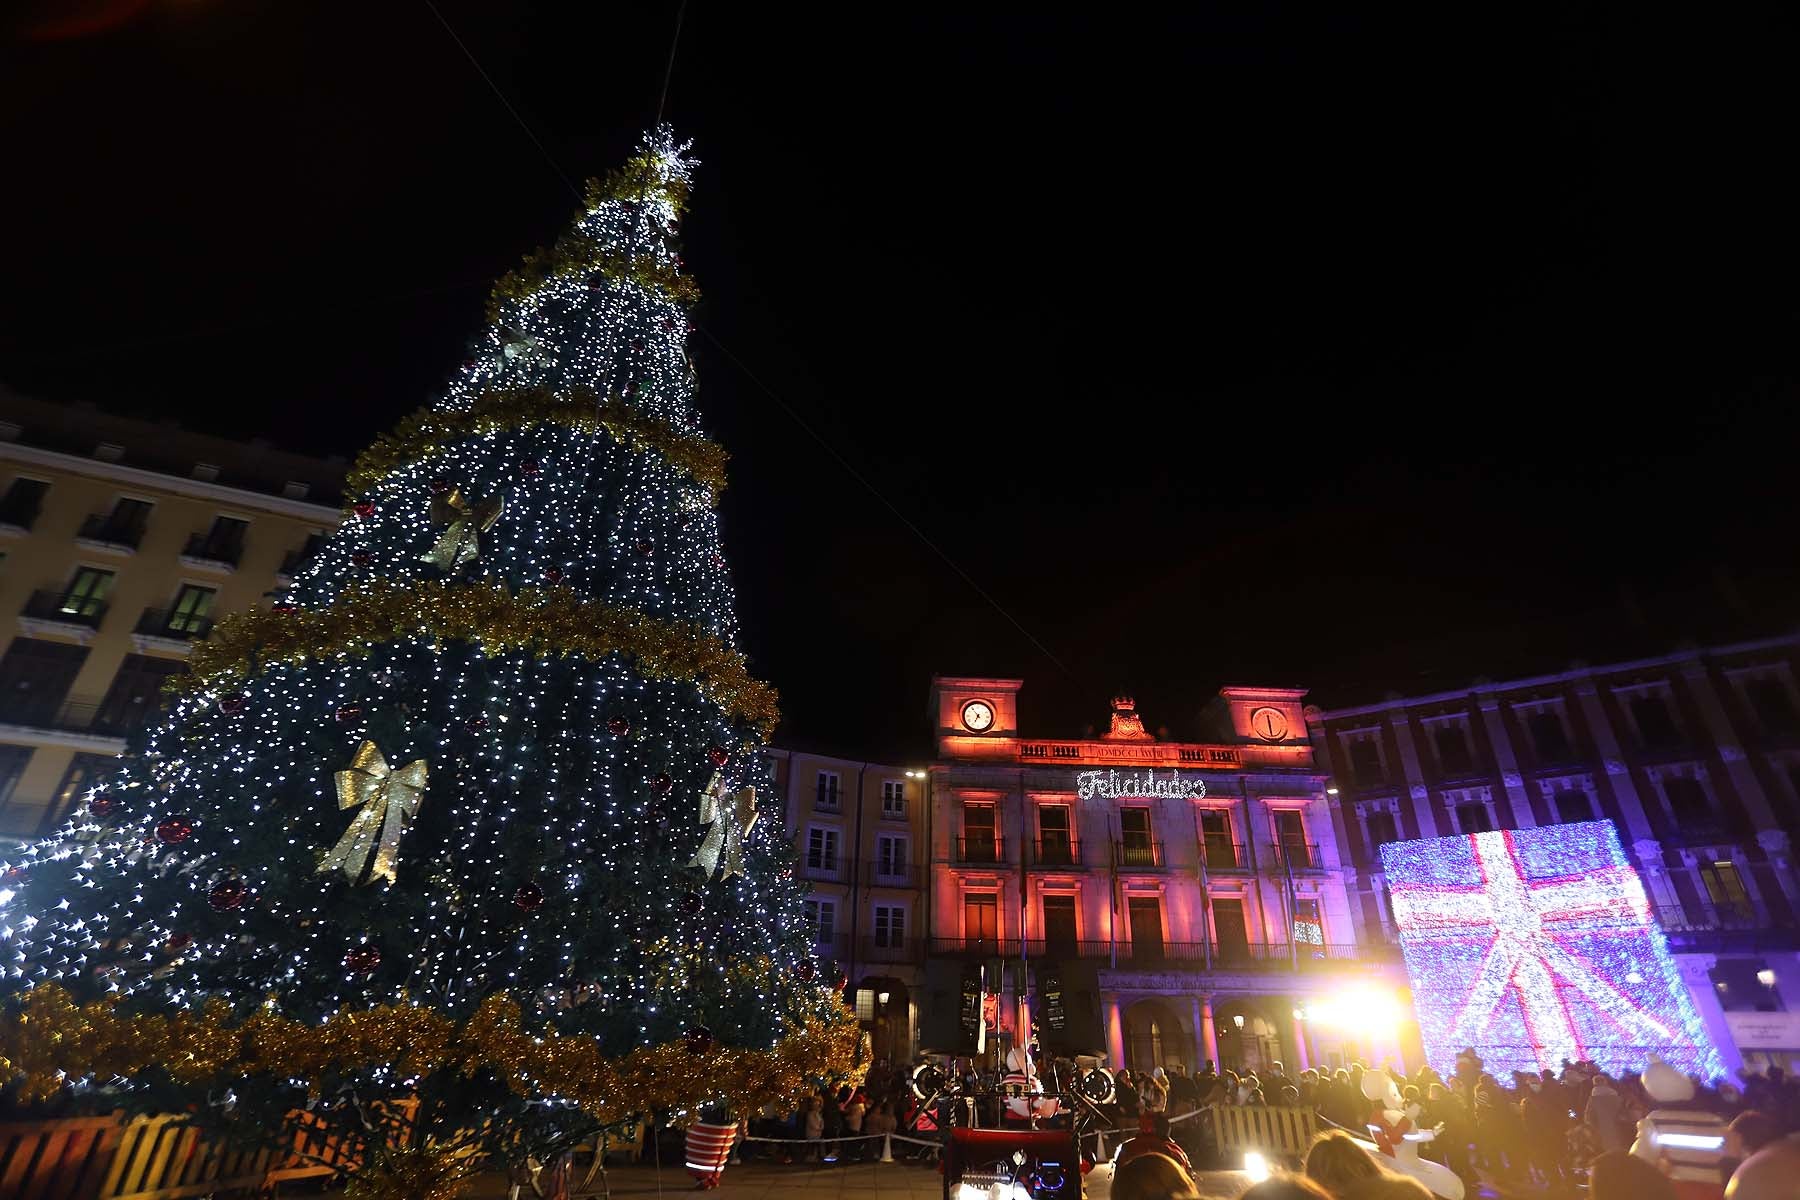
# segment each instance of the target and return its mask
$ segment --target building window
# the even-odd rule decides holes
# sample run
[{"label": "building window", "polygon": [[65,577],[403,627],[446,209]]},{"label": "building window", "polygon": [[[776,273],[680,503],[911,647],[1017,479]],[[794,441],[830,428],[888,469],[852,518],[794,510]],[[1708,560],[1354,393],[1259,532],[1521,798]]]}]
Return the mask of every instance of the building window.
[{"label": "building window", "polygon": [[1232,838],[1229,814],[1222,810],[1208,809],[1200,811],[1199,818],[1205,866],[1210,870],[1238,868],[1236,848]]},{"label": "building window", "polygon": [[995,823],[995,808],[992,804],[980,803],[966,803],[963,807],[963,860],[970,862],[998,862],[998,841]]},{"label": "building window", "polygon": [[901,819],[906,818],[906,802],[904,782],[899,780],[886,780],[882,782],[881,799],[881,813],[884,818]]},{"label": "building window", "polygon": [[1156,897],[1129,897],[1127,905],[1129,926],[1131,933],[1133,958],[1139,961],[1161,959],[1164,953],[1163,930],[1160,899]]},{"label": "building window", "polygon": [[1648,749],[1668,748],[1680,744],[1680,736],[1666,701],[1658,696],[1642,696],[1633,700],[1630,707],[1642,746]]},{"label": "building window", "polygon": [[193,585],[183,585],[170,611],[166,627],[170,632],[191,636],[203,636],[210,627],[210,614],[217,594],[216,589]]},{"label": "building window", "polygon": [[1384,809],[1366,811],[1364,817],[1370,848],[1370,858],[1372,862],[1379,862],[1379,847],[1386,844],[1399,840],[1396,821],[1394,814]]},{"label": "building window", "polygon": [[1433,740],[1441,770],[1447,777],[1459,777],[1469,775],[1473,770],[1473,760],[1465,733],[1460,724],[1442,725],[1433,732]]},{"label": "building window", "polygon": [[1460,833],[1465,834],[1492,831],[1493,825],[1487,805],[1481,802],[1474,802],[1455,805],[1454,812]]},{"label": "building window", "polygon": [[1751,910],[1750,899],[1735,863],[1728,859],[1699,864],[1698,871],[1709,902],[1721,916],[1748,916]]},{"label": "building window", "polygon": [[1281,861],[1295,869],[1310,869],[1313,865],[1307,844],[1303,815],[1299,810],[1281,809],[1272,812],[1274,842]]},{"label": "building window", "polygon": [[1357,784],[1363,787],[1378,786],[1386,781],[1378,743],[1374,737],[1364,737],[1352,741],[1349,746],[1352,773]]},{"label": "building window", "polygon": [[839,832],[835,829],[814,827],[809,830],[807,863],[808,869],[831,872],[837,870],[838,858]]},{"label": "building window", "polygon": [[1295,898],[1294,906],[1292,941],[1303,948],[1309,945],[1323,946],[1324,941],[1320,901],[1315,898]]},{"label": "building window", "polygon": [[111,512],[104,517],[92,516],[84,522],[79,532],[81,538],[113,545],[135,548],[140,544],[153,506],[151,502],[137,499],[121,498],[116,501]]},{"label": "building window", "polygon": [[87,647],[37,639],[13,638],[0,662],[0,722],[45,726],[58,723],[58,711],[89,652]]},{"label": "building window", "polygon": [[830,899],[809,898],[804,903],[805,919],[811,931],[814,943],[821,946],[830,944],[835,935],[835,926],[836,902]]},{"label": "building window", "polygon": [[1214,899],[1211,905],[1216,949],[1220,958],[1228,962],[1241,962],[1247,959],[1249,954],[1248,929],[1243,899],[1235,898]]},{"label": "building window", "polygon": [[163,696],[162,690],[165,679],[185,668],[182,662],[133,654],[125,657],[94,719],[93,730],[115,736],[128,736],[143,726],[161,707]]},{"label": "building window", "polygon": [[88,567],[80,567],[76,571],[62,599],[60,611],[66,615],[87,618],[96,618],[104,612],[106,599],[115,577],[115,572]]},{"label": "building window", "polygon": [[236,566],[241,560],[249,524],[246,520],[220,516],[216,518],[208,533],[191,538],[186,552],[188,557]]},{"label": "building window", "polygon": [[1586,791],[1572,788],[1563,788],[1556,791],[1551,799],[1553,816],[1558,823],[1568,823],[1594,820],[1595,816],[1591,800]]},{"label": "building window", "polygon": [[1554,712],[1545,711],[1534,715],[1529,719],[1528,727],[1539,762],[1552,763],[1569,761],[1573,756],[1572,746],[1561,716]]},{"label": "building window", "polygon": [[74,755],[53,800],[51,807],[45,814],[45,825],[65,818],[86,801],[90,793],[110,776],[119,760],[111,756],[79,753]]},{"label": "building window", "polygon": [[840,789],[840,778],[839,773],[821,770],[816,773],[815,809],[819,811],[834,812],[840,811],[841,804]]},{"label": "building window", "polygon": [[14,791],[24,773],[33,753],[33,747],[0,744],[0,830],[13,833],[34,833],[39,826],[34,814],[15,813],[10,802]]},{"label": "building window", "polygon": [[1677,776],[1666,776],[1661,780],[1665,798],[1673,818],[1678,827],[1687,824],[1703,827],[1710,827],[1716,824],[1715,813],[1699,780]]},{"label": "building window", "polygon": [[0,523],[22,529],[30,530],[41,511],[43,500],[49,489],[49,482],[20,477],[14,479],[0,501]]},{"label": "building window", "polygon": [[1071,832],[1070,810],[1067,805],[1047,804],[1038,806],[1039,836],[1039,862],[1048,865],[1070,865],[1073,861],[1073,842]]},{"label": "building window", "polygon": [[1073,954],[1077,948],[1077,922],[1074,896],[1065,895],[1045,895],[1042,899],[1043,934],[1046,952],[1050,953]]},{"label": "building window", "polygon": [[971,893],[964,897],[964,937],[966,942],[992,944],[998,941],[998,910],[997,895],[993,893]]},{"label": "building window", "polygon": [[1778,678],[1752,679],[1746,686],[1745,691],[1763,731],[1767,735],[1787,734],[1795,731],[1797,722],[1791,694]]},{"label": "building window", "polygon": [[899,949],[904,944],[906,927],[906,914],[903,906],[878,904],[874,908],[874,944],[879,948]]},{"label": "building window", "polygon": [[885,877],[904,877],[907,871],[908,853],[908,839],[903,835],[883,834],[878,837],[876,842],[877,858],[876,866],[878,875]]},{"label": "building window", "polygon": [[1151,828],[1151,814],[1149,808],[1139,807],[1121,808],[1119,813],[1120,819],[1121,840],[1119,860],[1122,866],[1155,866],[1155,849]]}]

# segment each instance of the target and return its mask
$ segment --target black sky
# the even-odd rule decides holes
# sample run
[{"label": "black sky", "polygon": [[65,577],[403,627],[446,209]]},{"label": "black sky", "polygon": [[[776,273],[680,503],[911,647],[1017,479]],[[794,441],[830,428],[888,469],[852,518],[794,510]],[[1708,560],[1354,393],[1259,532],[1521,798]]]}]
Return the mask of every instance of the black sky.
[{"label": "black sky", "polygon": [[[1797,587],[1794,407],[1798,331],[1792,27],[1757,9],[1660,26],[1654,12],[1567,5],[1469,14],[1454,5],[1360,16],[1259,3],[1208,7],[1180,18],[1102,5],[1080,20],[897,6],[794,7],[691,2],[667,109],[702,161],[685,254],[705,293],[696,345],[707,423],[735,457],[723,513],[751,655],[784,693],[787,739],[874,753],[922,753],[931,672],[1022,675],[1028,726],[1067,734],[1102,718],[1110,689],[1133,687],[1150,722],[1186,732],[1211,689],[1229,682],[1308,686],[1327,704],[1792,625]],[[654,112],[675,5],[438,4],[438,9],[549,153],[540,153],[425,3],[292,5],[259,0],[39,0],[15,10],[0,83],[5,267],[0,276],[0,379],[18,389],[345,456],[435,393],[478,324],[487,284],[574,215],[568,186],[620,160]],[[846,469],[709,341],[727,347],[852,468]],[[892,514],[890,503],[1000,604],[1003,617]]]}]

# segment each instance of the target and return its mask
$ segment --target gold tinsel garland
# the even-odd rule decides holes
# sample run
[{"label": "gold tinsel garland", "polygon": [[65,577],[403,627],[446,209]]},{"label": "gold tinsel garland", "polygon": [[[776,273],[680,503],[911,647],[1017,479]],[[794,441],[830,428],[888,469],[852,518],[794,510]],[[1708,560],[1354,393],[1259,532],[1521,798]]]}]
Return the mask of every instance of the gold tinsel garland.
[{"label": "gold tinsel garland", "polygon": [[598,273],[612,279],[633,282],[650,291],[659,292],[668,300],[689,308],[699,301],[699,291],[694,281],[660,258],[628,254],[604,246],[599,240],[574,232],[559,239],[552,247],[527,254],[520,267],[509,272],[495,284],[489,300],[488,317],[498,321],[503,301],[524,299],[553,279]]},{"label": "gold tinsel garland", "polygon": [[613,1122],[650,1109],[690,1109],[721,1099],[739,1113],[796,1100],[819,1080],[859,1075],[860,1028],[848,1009],[803,1019],[795,1030],[768,1050],[721,1047],[697,1055],[680,1043],[638,1048],[619,1058],[606,1058],[593,1037],[526,1029],[518,1003],[506,995],[491,996],[462,1024],[430,1008],[402,1004],[342,1011],[317,1024],[294,1020],[267,1008],[236,1022],[222,1000],[168,1016],[120,1015],[111,1001],[79,1005],[59,986],[45,985],[31,991],[20,1017],[0,1022],[0,1081],[23,1077],[22,1099],[35,1102],[55,1094],[69,1078],[130,1078],[156,1066],[184,1085],[201,1085],[248,1072],[317,1082],[333,1073],[387,1066],[400,1078],[450,1069],[469,1075],[492,1070],[520,1097],[556,1096],[575,1103],[600,1122]]},{"label": "gold tinsel garland", "polygon": [[358,496],[399,467],[448,450],[453,443],[474,436],[552,423],[586,434],[605,433],[624,446],[655,453],[716,495],[725,488],[727,451],[706,438],[683,432],[612,397],[604,400],[585,388],[558,393],[547,389],[492,390],[476,397],[469,409],[454,411],[423,408],[403,419],[391,434],[380,435],[358,458],[345,479],[345,490]]},{"label": "gold tinsel garland", "polygon": [[311,610],[249,610],[224,617],[208,639],[195,643],[187,672],[170,678],[169,691],[195,693],[268,667],[367,655],[378,646],[410,638],[469,642],[488,655],[524,651],[543,657],[578,655],[595,661],[615,652],[630,656],[641,675],[661,681],[690,681],[731,717],[746,722],[766,741],[778,721],[777,694],[771,686],[750,676],[743,654],[695,625],[654,619],[636,611],[584,600],[567,588],[522,588],[515,596],[504,583],[431,581],[407,584],[373,579],[347,587],[330,607]]},{"label": "gold tinsel garland", "polygon": [[638,155],[627,160],[621,167],[609,170],[604,180],[589,179],[585,189],[585,199],[589,210],[597,209],[604,202],[617,200],[640,201],[653,197],[666,201],[677,215],[684,214],[688,207],[689,187],[687,181],[677,176],[661,177],[658,159],[650,155]]}]

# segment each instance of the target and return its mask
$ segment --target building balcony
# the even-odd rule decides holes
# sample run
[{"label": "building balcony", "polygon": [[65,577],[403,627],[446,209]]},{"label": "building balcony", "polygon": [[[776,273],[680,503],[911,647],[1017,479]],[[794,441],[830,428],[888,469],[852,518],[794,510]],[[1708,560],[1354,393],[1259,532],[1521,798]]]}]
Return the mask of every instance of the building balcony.
[{"label": "building balcony", "polygon": [[1114,844],[1114,862],[1122,869],[1142,870],[1147,869],[1163,869],[1166,864],[1163,844],[1153,839],[1131,838]]},{"label": "building balcony", "polygon": [[243,546],[242,542],[215,539],[204,533],[197,533],[189,537],[181,556],[183,563],[229,572],[234,571],[241,561]]},{"label": "building balcony", "polygon": [[98,630],[108,608],[106,602],[90,597],[78,597],[61,590],[39,590],[30,595],[20,615],[26,619],[89,630]]},{"label": "building balcony", "polygon": [[1318,845],[1309,843],[1282,842],[1278,841],[1270,844],[1270,873],[1281,874],[1287,871],[1300,872],[1315,872],[1325,870]]},{"label": "building balcony", "polygon": [[213,623],[209,618],[195,616],[190,613],[180,613],[167,609],[145,609],[134,631],[139,636],[185,642],[206,637],[212,631]]},{"label": "building balcony", "polygon": [[1043,868],[1052,869],[1078,867],[1083,864],[1082,845],[1065,838],[1040,838],[1029,844],[1029,865],[1033,868]]},{"label": "building balcony", "polygon": [[1251,870],[1244,846],[1221,838],[1206,838],[1201,843],[1201,854],[1206,871],[1216,873],[1244,872]]},{"label": "building balcony", "polygon": [[1765,917],[1747,903],[1704,905],[1697,902],[1687,906],[1658,906],[1653,912],[1674,952],[1746,953],[1800,949],[1800,931],[1792,922]]},{"label": "building balcony", "polygon": [[814,811],[820,813],[837,814],[842,812],[841,793],[837,791],[820,791],[815,794]]},{"label": "building balcony", "polygon": [[923,940],[869,935],[853,938],[846,933],[837,933],[829,937],[816,940],[813,948],[817,957],[830,960],[847,969],[853,963],[859,967],[871,964],[887,964],[891,965],[916,964],[922,960],[924,949]]},{"label": "building balcony", "polygon": [[876,860],[865,860],[860,866],[859,877],[863,885],[872,887],[917,888],[921,886],[921,872],[918,864]]},{"label": "building balcony", "polygon": [[848,860],[835,856],[825,856],[803,855],[801,862],[801,874],[808,879],[827,881],[848,881]]},{"label": "building balcony", "polygon": [[930,938],[926,944],[927,953],[938,958],[1019,958],[1022,952],[1027,959],[1116,961],[1122,966],[1191,970],[1213,969],[1220,971],[1298,971],[1341,969],[1356,962],[1388,964],[1397,960],[1397,949],[1385,945],[1265,943],[1229,946],[1196,942],[1165,942],[1139,945],[1090,940],[1026,939],[1022,947],[1018,938]]},{"label": "building balcony", "polygon": [[129,737],[156,715],[156,709],[139,706],[107,706],[102,699],[91,696],[34,696],[27,693],[0,698],[0,724],[57,732],[88,735],[111,739]]},{"label": "building balcony", "polygon": [[0,526],[23,532],[30,532],[41,512],[42,504],[42,494],[38,493],[27,499],[21,499],[16,496],[7,497],[7,502],[0,502]]},{"label": "building balcony", "polygon": [[1002,864],[1006,862],[1004,839],[997,835],[956,838],[953,844],[953,861],[960,865],[983,865]]},{"label": "building balcony", "polygon": [[86,518],[77,533],[77,540],[112,550],[130,553],[139,548],[145,531],[143,525],[113,520],[110,515],[95,514]]}]

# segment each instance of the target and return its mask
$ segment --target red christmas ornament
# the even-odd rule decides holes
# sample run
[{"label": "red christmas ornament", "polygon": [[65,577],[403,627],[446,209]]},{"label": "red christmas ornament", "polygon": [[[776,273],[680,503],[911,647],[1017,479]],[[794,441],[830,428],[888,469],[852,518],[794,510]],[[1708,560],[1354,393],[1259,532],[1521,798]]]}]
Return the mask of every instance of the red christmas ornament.
[{"label": "red christmas ornament", "polygon": [[553,585],[560,583],[564,576],[563,571],[558,567],[552,566],[545,569],[544,573],[544,577],[546,581]]},{"label": "red christmas ornament", "polygon": [[540,462],[535,458],[526,458],[519,463],[519,472],[526,477],[534,477],[540,472]]},{"label": "red christmas ornament", "polygon": [[676,321],[672,318],[665,317],[661,323],[663,330],[672,332],[675,329]]},{"label": "red christmas ornament", "polygon": [[704,1025],[697,1025],[687,1030],[684,1036],[684,1045],[688,1053],[695,1055],[705,1054],[712,1048],[714,1039],[712,1031]]},{"label": "red christmas ornament", "polygon": [[192,823],[184,817],[170,817],[159,823],[155,828],[155,838],[164,844],[173,845],[185,842],[191,835],[193,831]]},{"label": "red christmas ornament", "polygon": [[628,398],[634,397],[639,389],[635,381],[626,381],[621,388],[621,395]]},{"label": "red christmas ornament", "polygon": [[379,948],[371,944],[364,944],[352,948],[344,957],[344,967],[352,973],[369,974],[374,972],[380,965],[382,958]]},{"label": "red christmas ornament", "polygon": [[298,606],[290,601],[283,600],[273,603],[271,607],[273,612],[290,613],[298,611]]},{"label": "red christmas ornament", "polygon": [[241,712],[245,707],[247,698],[243,693],[230,693],[220,698],[218,703],[220,711],[227,715],[235,715]]},{"label": "red christmas ornament", "polygon": [[352,553],[351,558],[353,565],[364,569],[373,563],[373,555],[367,551],[359,550]]},{"label": "red christmas ornament", "polygon": [[430,489],[433,494],[441,494],[450,491],[451,483],[446,479],[440,477],[432,479],[429,485]]},{"label": "red christmas ornament", "polygon": [[691,916],[699,914],[703,908],[703,896],[698,892],[690,889],[682,896],[681,907],[684,914]]},{"label": "red christmas ornament", "polygon": [[640,540],[635,543],[635,550],[640,556],[649,557],[653,552],[653,544],[647,540]]},{"label": "red christmas ornament", "polygon": [[363,520],[367,520],[375,516],[376,506],[372,501],[363,501],[355,504],[353,510],[356,516]]},{"label": "red christmas ornament", "polygon": [[797,977],[804,982],[810,982],[815,978],[817,969],[815,964],[811,959],[801,961],[796,971]]},{"label": "red christmas ornament", "polygon": [[526,912],[534,912],[543,905],[545,898],[544,893],[540,887],[533,883],[527,883],[518,887],[513,898],[514,905]]},{"label": "red christmas ornament", "polygon": [[169,951],[180,951],[191,943],[191,936],[184,932],[171,934],[164,944]]},{"label": "red christmas ornament", "polygon": [[467,732],[475,734],[485,731],[489,723],[487,717],[478,715],[465,720],[464,727]]},{"label": "red christmas ornament", "polygon": [[91,797],[88,802],[88,810],[90,815],[98,819],[104,819],[113,813],[117,807],[117,802],[114,797],[101,793]]},{"label": "red christmas ornament", "polygon": [[609,732],[615,736],[623,736],[630,732],[630,722],[624,717],[616,716],[609,719],[605,724]]},{"label": "red christmas ornament", "polygon": [[208,893],[208,904],[214,911],[225,912],[239,908],[247,896],[247,888],[241,880],[233,879],[224,879],[214,884]]},{"label": "red christmas ornament", "polygon": [[712,746],[708,753],[709,759],[714,767],[723,767],[730,761],[730,752],[721,746]]},{"label": "red christmas ornament", "polygon": [[668,794],[672,788],[673,782],[670,776],[664,773],[659,773],[650,780],[653,789],[659,794]]},{"label": "red christmas ornament", "polygon": [[646,348],[646,342],[642,339],[633,339],[631,346],[634,352],[639,353],[643,353]]},{"label": "red christmas ornament", "polygon": [[341,724],[351,724],[357,721],[362,717],[363,711],[360,705],[354,704],[346,704],[338,707],[335,711],[335,720]]}]

